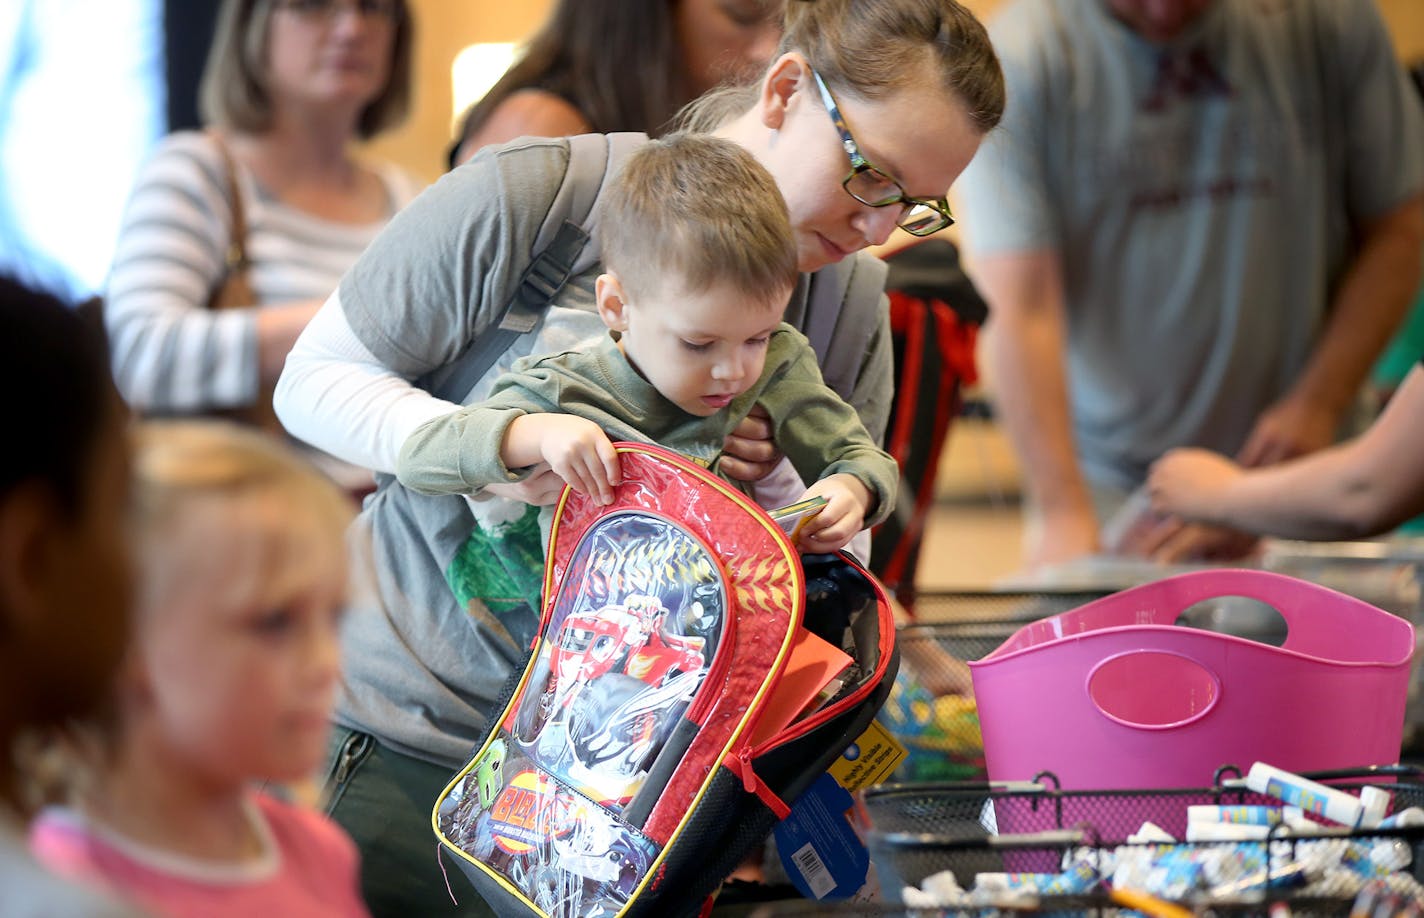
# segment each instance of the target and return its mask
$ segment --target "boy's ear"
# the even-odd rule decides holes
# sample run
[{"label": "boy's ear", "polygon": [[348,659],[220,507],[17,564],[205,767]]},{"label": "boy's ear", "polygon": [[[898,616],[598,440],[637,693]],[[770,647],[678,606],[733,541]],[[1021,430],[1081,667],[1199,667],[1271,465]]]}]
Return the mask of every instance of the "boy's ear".
[{"label": "boy's ear", "polygon": [[797,90],[809,86],[810,64],[800,52],[788,51],[773,63],[762,81],[758,101],[760,120],[765,127],[776,130],[783,126],[792,99]]},{"label": "boy's ear", "polygon": [[621,283],[614,273],[603,273],[596,279],[595,294],[598,313],[608,328],[620,332],[625,331],[627,326],[626,311],[627,305]]}]

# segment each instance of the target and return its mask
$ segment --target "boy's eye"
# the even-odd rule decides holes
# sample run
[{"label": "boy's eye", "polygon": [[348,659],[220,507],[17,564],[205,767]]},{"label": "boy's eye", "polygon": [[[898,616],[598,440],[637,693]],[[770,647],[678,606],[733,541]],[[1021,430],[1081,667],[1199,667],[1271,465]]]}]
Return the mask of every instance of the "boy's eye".
[{"label": "boy's eye", "polygon": [[762,336],[754,338],[748,340],[748,344],[755,347],[765,347],[769,341],[769,336]]},{"label": "boy's eye", "polygon": [[707,350],[711,347],[711,342],[694,342],[682,340],[683,347],[694,352],[703,352]]}]

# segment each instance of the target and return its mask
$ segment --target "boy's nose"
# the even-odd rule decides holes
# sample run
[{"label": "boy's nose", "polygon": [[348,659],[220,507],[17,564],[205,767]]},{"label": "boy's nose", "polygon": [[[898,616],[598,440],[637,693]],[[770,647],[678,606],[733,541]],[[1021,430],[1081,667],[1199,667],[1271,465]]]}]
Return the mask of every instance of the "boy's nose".
[{"label": "boy's nose", "polygon": [[727,381],[734,381],[741,378],[744,372],[744,362],[739,355],[733,355],[718,361],[714,364],[713,375],[715,379]]}]

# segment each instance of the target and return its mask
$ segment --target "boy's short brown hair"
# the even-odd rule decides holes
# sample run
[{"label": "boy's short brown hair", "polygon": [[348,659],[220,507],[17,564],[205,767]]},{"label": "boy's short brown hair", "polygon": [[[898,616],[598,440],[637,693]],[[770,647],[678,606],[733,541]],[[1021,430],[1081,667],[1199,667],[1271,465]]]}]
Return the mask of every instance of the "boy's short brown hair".
[{"label": "boy's short brown hair", "polygon": [[602,199],[603,261],[633,297],[650,293],[671,277],[689,292],[703,291],[714,285],[727,285],[762,303],[770,292],[791,287],[797,279],[797,252],[786,205],[772,176],[749,152],[732,141],[710,136],[679,133],[649,143],[630,156],[620,173],[612,180]]}]

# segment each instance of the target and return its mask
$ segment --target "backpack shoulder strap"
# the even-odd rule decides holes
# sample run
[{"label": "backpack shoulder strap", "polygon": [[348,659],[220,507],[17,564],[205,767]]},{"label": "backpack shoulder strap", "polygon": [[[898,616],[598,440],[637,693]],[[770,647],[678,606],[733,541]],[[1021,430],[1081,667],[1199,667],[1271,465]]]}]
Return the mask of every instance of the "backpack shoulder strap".
[{"label": "backpack shoulder strap", "polygon": [[430,389],[434,394],[452,400],[463,400],[500,356],[522,335],[533,331],[545,311],[571,277],[590,269],[600,258],[602,247],[588,243],[595,238],[597,227],[597,203],[605,184],[633,150],[646,141],[645,135],[634,133],[588,134],[569,137],[569,159],[566,172],[530,250],[530,260],[496,322],[481,330]]},{"label": "backpack shoulder strap", "polygon": [[817,353],[825,382],[845,399],[854,389],[868,344],[873,338],[882,316],[881,301],[885,287],[887,266],[877,258],[862,252],[820,269],[810,276],[804,314],[797,323]]}]

